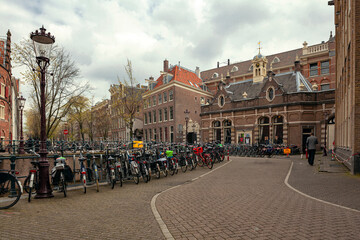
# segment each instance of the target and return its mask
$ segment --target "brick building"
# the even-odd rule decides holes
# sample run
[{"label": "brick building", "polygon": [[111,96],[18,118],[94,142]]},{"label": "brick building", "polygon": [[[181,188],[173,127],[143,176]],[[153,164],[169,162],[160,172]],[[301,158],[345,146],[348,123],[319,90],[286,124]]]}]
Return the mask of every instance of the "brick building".
[{"label": "brick building", "polygon": [[0,136],[1,140],[11,140],[18,139],[18,131],[19,127],[18,120],[19,115],[18,108],[18,99],[17,101],[19,90],[19,80],[13,77],[12,76],[11,53],[11,34],[9,30],[6,37],[0,37]]},{"label": "brick building", "polygon": [[[303,47],[285,52],[273,54],[265,57],[266,59],[263,64],[265,64],[265,69],[271,69],[275,74],[279,74],[291,71],[294,71],[294,61],[300,61],[301,69],[301,74],[310,81],[311,84],[315,86],[317,90],[335,89],[335,39],[331,33],[328,42],[323,42],[310,46],[305,42],[303,43]],[[201,72],[202,79],[206,84],[210,91],[215,92],[217,91],[218,84],[223,81],[226,81],[226,84],[245,80],[252,79],[258,69],[254,65],[252,60],[249,60],[231,64],[229,59],[226,66],[220,66],[219,61],[217,64],[217,68],[211,69]],[[265,76],[267,72],[263,72],[262,75]]]},{"label": "brick building", "polygon": [[[198,67],[194,72],[179,65],[169,66],[169,61],[165,59],[163,71],[155,82],[152,77],[148,80],[149,84],[148,90],[143,94],[144,106],[144,136],[147,141],[153,140],[167,142],[185,142],[186,132],[188,142],[200,141],[200,117],[201,105],[205,104],[212,98],[212,94],[207,91],[200,77],[200,72]],[[186,125],[186,117],[189,117]],[[189,112],[186,116],[186,110]]]},{"label": "brick building", "polygon": [[[326,124],[325,117],[334,111],[334,94],[331,67],[323,72],[324,68],[317,69],[317,74],[322,75],[316,77],[306,70],[312,61],[310,57],[306,60],[307,64],[304,64],[305,58],[303,53],[304,49],[300,49],[265,57],[258,53],[252,60],[206,71],[202,74],[206,80],[206,84],[215,92],[213,101],[202,107],[201,113],[202,127],[202,136],[205,142],[218,141],[225,143],[254,144],[261,143],[274,143],[299,146],[304,149],[304,143],[312,131],[318,137],[321,144],[325,144],[327,140],[326,135]],[[335,64],[329,50],[324,51],[321,58],[316,52],[315,62],[320,66],[322,62],[329,61],[329,66]],[[249,80],[247,71],[251,71]],[[293,57],[294,63],[289,65]],[[271,66],[269,72],[267,66]],[[303,75],[309,75],[309,79]],[[274,61],[278,56],[279,60]]]},{"label": "brick building", "polygon": [[[132,88],[128,87],[123,84],[112,84],[109,90],[111,97],[110,101],[111,131],[111,139],[115,141],[130,141],[130,129],[125,120],[121,115],[121,111],[127,111],[125,106],[120,106],[121,104],[120,98],[126,97],[126,92],[131,93],[130,88],[134,91],[134,95],[139,95],[140,98],[142,93],[146,87],[139,84]],[[133,125],[133,138],[139,140],[143,138],[143,114],[142,109],[143,107],[141,103],[137,108]]]},{"label": "brick building", "polygon": [[336,70],[336,124],[336,137],[335,141],[336,153],[345,163],[349,167],[353,173],[360,173],[360,157],[356,154],[360,152],[360,76],[360,2],[356,0],[334,0],[329,2],[329,5],[334,5],[336,36],[336,59],[337,63]]},{"label": "brick building", "polygon": [[95,141],[106,140],[110,140],[112,132],[111,131],[110,109],[110,101],[107,99],[104,100],[95,104],[91,109],[93,129],[93,140]]}]

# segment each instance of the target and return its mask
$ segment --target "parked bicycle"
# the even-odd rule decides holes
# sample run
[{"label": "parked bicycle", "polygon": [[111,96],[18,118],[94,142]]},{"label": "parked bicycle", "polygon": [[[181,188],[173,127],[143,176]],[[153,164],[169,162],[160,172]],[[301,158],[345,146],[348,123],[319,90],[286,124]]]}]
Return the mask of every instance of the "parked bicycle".
[{"label": "parked bicycle", "polygon": [[19,180],[17,179],[16,174],[18,174],[19,173],[15,171],[11,171],[2,169],[1,171],[0,169],[0,209],[7,209],[15,205],[19,200],[21,196],[23,189],[22,191],[22,186]]}]

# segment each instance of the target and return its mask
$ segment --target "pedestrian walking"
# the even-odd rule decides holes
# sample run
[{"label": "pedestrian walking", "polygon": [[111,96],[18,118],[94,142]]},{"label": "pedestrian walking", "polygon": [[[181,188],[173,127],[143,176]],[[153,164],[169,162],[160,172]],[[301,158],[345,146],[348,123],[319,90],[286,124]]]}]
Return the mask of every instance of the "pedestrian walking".
[{"label": "pedestrian walking", "polygon": [[308,154],[308,163],[312,166],[314,164],[314,160],[316,148],[316,144],[318,144],[317,136],[316,138],[312,132],[311,133],[310,137],[307,138],[306,142],[306,146]]}]

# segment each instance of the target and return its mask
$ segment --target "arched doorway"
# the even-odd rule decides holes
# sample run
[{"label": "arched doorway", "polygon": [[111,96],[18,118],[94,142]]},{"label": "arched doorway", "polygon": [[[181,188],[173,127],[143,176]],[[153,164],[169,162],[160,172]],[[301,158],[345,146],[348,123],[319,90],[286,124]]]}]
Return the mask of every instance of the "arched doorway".
[{"label": "arched doorway", "polygon": [[267,117],[264,117],[260,118],[258,123],[259,125],[259,143],[262,144],[269,144],[270,127],[269,118]]},{"label": "arched doorway", "polygon": [[221,140],[221,125],[220,121],[215,121],[213,122],[214,134],[214,140],[220,142],[221,142],[222,138]]},{"label": "arched doorway", "polygon": [[224,133],[224,143],[227,144],[231,144],[231,128],[232,124],[231,120],[225,120],[223,121]]},{"label": "arched doorway", "polygon": [[272,120],[273,126],[273,143],[276,144],[282,144],[283,142],[283,116],[279,115],[278,116],[274,116]]}]

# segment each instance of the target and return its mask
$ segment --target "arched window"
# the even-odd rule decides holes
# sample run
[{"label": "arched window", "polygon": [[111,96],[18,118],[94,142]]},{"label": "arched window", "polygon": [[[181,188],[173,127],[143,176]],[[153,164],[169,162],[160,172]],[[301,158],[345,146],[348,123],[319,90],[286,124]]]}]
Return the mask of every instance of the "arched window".
[{"label": "arched window", "polygon": [[219,96],[218,103],[220,107],[223,107],[225,103],[225,99],[224,96],[220,95],[222,96]]},{"label": "arched window", "polygon": [[221,126],[220,121],[214,121],[213,123],[213,127],[220,127]]},{"label": "arched window", "polygon": [[220,75],[219,74],[215,72],[212,76],[212,78],[216,78]]},{"label": "arched window", "polygon": [[223,122],[223,126],[226,127],[230,127],[232,124],[233,123],[229,120],[224,120]]},{"label": "arched window", "polygon": [[273,88],[272,86],[268,88],[266,93],[266,97],[268,101],[272,101],[274,99],[275,95],[275,91],[274,86]]},{"label": "arched window", "polygon": [[261,119],[260,117],[258,124],[259,122],[259,143],[262,144],[269,144],[269,137],[270,131],[269,118],[267,117],[262,117]]},{"label": "arched window", "polygon": [[273,143],[276,144],[282,144],[283,142],[283,116],[279,115],[273,117]]}]

